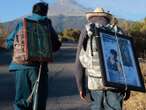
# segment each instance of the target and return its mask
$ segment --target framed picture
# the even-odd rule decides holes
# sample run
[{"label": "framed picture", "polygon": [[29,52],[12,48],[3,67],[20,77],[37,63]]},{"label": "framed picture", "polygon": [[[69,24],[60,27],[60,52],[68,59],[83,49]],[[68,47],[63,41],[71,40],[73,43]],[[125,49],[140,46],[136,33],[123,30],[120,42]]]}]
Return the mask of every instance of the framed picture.
[{"label": "framed picture", "polygon": [[52,62],[52,48],[50,35],[48,30],[48,26],[47,23],[42,22],[38,22],[31,20],[25,18],[24,20],[23,18],[24,28],[25,29],[27,30],[24,33],[24,48],[26,60],[27,59],[30,61],[48,62]]},{"label": "framed picture", "polygon": [[99,36],[97,39],[97,45],[99,49],[99,53],[101,68],[103,75],[103,79],[105,86],[120,88],[124,89],[126,88],[130,90],[145,92],[145,90],[144,81],[141,73],[140,68],[138,61],[138,59],[136,56],[135,52],[132,38],[130,37],[119,34],[115,34],[114,32],[107,31],[100,29],[98,30],[100,38]]}]

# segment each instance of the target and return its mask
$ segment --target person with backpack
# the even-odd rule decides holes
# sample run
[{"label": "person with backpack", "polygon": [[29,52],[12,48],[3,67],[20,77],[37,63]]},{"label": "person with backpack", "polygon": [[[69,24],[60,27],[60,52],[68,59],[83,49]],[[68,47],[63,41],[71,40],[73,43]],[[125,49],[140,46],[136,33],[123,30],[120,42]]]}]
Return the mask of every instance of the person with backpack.
[{"label": "person with backpack", "polygon": [[[87,92],[86,94],[87,89],[89,90],[91,105],[91,110],[122,110],[122,105],[125,93],[125,90],[122,91],[115,88],[109,87],[104,86],[102,79],[103,77],[100,68],[99,56],[98,49],[96,45],[96,37],[99,35],[95,35],[95,27],[98,28],[100,28],[121,34],[123,34],[121,30],[121,29],[114,25],[112,25],[110,24],[114,17],[108,12],[105,12],[103,8],[96,8],[94,12],[88,12],[86,15],[88,22],[85,27],[82,31],[80,36],[78,46],[76,55],[75,68],[75,74],[77,85],[79,90],[80,98],[87,101],[88,100],[89,102],[89,97],[87,97]],[[128,94],[127,97],[125,98],[128,98]]]},{"label": "person with backpack", "polygon": [[[34,5],[32,11],[32,15],[19,19],[18,23],[16,27],[7,38],[5,42],[2,44],[2,48],[13,49],[13,53],[12,62],[10,65],[9,69],[10,71],[15,73],[16,77],[15,76],[16,84],[15,107],[15,110],[34,110],[33,105],[36,104],[35,106],[35,110],[45,110],[46,108],[47,99],[48,91],[48,58],[47,58],[43,60],[40,56],[46,55],[50,55],[50,61],[51,59],[51,53],[56,51],[60,49],[61,43],[58,38],[57,34],[52,26],[51,21],[47,16],[48,8],[48,3],[44,2],[39,2],[35,4]],[[27,54],[30,53],[30,55],[34,55],[34,53],[39,57],[37,57],[32,60],[31,57],[29,59],[25,59],[28,57],[24,54]],[[36,81],[40,81],[36,83],[40,86],[36,86],[39,88],[34,88]],[[37,102],[34,102],[34,99],[35,95],[37,95]],[[28,37],[31,41],[32,42],[26,40],[26,32]],[[26,47],[30,47],[27,51]],[[37,90],[37,92],[33,91]],[[34,93],[38,93],[36,94],[32,94]],[[46,39],[48,40],[43,40]]]}]

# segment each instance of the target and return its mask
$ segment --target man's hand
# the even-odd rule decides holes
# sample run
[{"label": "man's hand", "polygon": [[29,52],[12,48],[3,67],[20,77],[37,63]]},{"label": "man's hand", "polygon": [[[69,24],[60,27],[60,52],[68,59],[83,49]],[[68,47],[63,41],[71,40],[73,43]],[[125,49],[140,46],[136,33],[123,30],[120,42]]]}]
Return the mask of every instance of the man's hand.
[{"label": "man's hand", "polygon": [[1,46],[2,48],[6,48],[6,43],[4,41]]},{"label": "man's hand", "polygon": [[0,42],[0,48],[6,48],[6,44],[4,39],[3,38]]},{"label": "man's hand", "polygon": [[130,97],[131,92],[128,90],[124,92],[126,93],[125,94],[124,99],[125,101],[129,99]]},{"label": "man's hand", "polygon": [[85,97],[85,93],[82,91],[80,91],[80,97],[83,101],[87,101]]},{"label": "man's hand", "polygon": [[80,91],[80,97],[83,101],[91,103],[89,102],[93,101],[93,99],[90,93],[88,93],[85,95],[86,94],[82,91]]},{"label": "man's hand", "polygon": [[91,100],[91,97],[88,95],[87,97],[83,91],[80,91],[80,97],[83,101],[88,102],[92,101]]}]

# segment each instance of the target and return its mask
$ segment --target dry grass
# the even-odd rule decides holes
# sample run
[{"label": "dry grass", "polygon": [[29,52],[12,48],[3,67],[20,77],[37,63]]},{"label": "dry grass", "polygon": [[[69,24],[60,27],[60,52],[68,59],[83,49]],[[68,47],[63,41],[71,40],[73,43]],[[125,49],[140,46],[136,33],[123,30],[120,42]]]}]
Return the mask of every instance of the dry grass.
[{"label": "dry grass", "polygon": [[[130,98],[126,101],[124,103],[124,110],[146,110],[146,93],[135,92],[131,92],[131,94]],[[145,86],[146,84],[146,63],[142,63],[140,64],[141,70],[142,71],[145,81]]]}]

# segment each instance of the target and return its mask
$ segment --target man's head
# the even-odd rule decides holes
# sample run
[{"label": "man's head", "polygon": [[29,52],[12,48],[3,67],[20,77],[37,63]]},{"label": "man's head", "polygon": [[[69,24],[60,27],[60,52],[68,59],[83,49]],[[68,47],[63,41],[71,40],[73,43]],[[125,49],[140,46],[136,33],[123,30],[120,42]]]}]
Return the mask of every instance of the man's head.
[{"label": "man's head", "polygon": [[112,56],[116,61],[117,58],[117,54],[116,50],[112,49],[111,48],[110,52]]},{"label": "man's head", "polygon": [[113,18],[113,17],[109,12],[105,12],[103,8],[97,8],[92,12],[88,12],[86,13],[86,17],[89,22],[96,22],[100,24],[104,24],[102,25],[110,23]]},{"label": "man's head", "polygon": [[33,7],[33,8],[32,12],[41,16],[46,16],[48,12],[48,4],[44,2],[38,2],[40,3],[36,3]]}]

